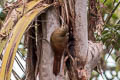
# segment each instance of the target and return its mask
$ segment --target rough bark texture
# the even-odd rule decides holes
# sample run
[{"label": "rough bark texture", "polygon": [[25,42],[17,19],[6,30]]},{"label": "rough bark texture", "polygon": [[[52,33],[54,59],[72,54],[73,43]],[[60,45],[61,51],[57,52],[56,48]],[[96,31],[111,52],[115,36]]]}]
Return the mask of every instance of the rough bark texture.
[{"label": "rough bark texture", "polygon": [[[89,57],[88,59],[88,63],[86,64],[88,64],[90,68],[87,70],[91,70],[89,69],[93,70],[97,65],[98,68],[100,64],[99,64],[101,57],[101,56],[103,52],[103,46],[102,42],[98,42],[94,43],[92,42],[95,42],[94,32],[97,32],[99,36],[101,36],[101,32],[103,28],[103,21],[102,16],[100,12],[97,7],[98,6],[99,6],[96,0],[89,0],[89,12],[88,16],[89,14],[88,19],[88,24],[89,22],[88,26],[88,30],[89,34],[88,32],[89,36],[88,35],[89,39],[89,40],[93,40],[91,41],[89,41],[88,47],[89,45],[88,50],[88,57],[91,53],[92,56],[91,61]],[[90,75],[89,76],[90,78]]]},{"label": "rough bark texture", "polygon": [[78,79],[84,80],[84,77],[86,77],[86,71],[84,69],[86,63],[87,55],[88,43],[88,39],[87,35],[88,37],[87,28],[87,0],[76,0],[75,3],[75,25],[73,31],[74,29],[73,33],[75,40],[75,47],[74,45],[75,53],[74,51],[75,57],[75,65],[73,66],[76,66],[75,72],[77,72],[76,75],[77,80],[80,80]]},{"label": "rough bark texture", "polygon": [[96,27],[97,15],[98,11],[97,13],[96,2],[96,0],[89,0],[89,12],[88,10],[89,14],[88,12],[88,19],[89,17],[88,22],[88,29],[89,27],[88,32],[88,39],[94,41],[95,41],[94,33],[96,29]]},{"label": "rough bark texture", "polygon": [[75,48],[76,56],[80,58],[81,58],[82,61],[83,59],[83,64],[80,65],[84,65],[84,63],[86,60],[88,45],[88,39],[87,24],[87,0],[76,0],[75,3],[75,17],[76,15],[75,20],[75,29],[74,33],[75,41]]},{"label": "rough bark texture", "polygon": [[[73,55],[74,53],[75,57],[73,61],[71,66],[70,69],[72,71],[69,71],[70,75],[69,73],[70,80],[86,80],[90,79],[91,73],[93,69],[97,66],[99,59],[100,61],[100,56],[103,50],[102,49],[102,43],[93,43],[92,41],[88,41],[88,37],[87,24],[87,0],[75,0],[75,26],[73,28],[73,33],[75,41],[73,42],[75,43],[74,47],[73,51],[74,49]],[[94,27],[99,30],[100,30],[100,27],[102,27],[102,22],[103,24],[100,14],[97,14],[97,19],[90,18],[90,23],[88,24],[93,25],[94,25],[93,29]],[[93,9],[94,12],[96,12],[96,9]],[[93,35],[94,35],[92,32],[90,36]],[[95,0],[93,2],[96,4]],[[91,4],[90,2],[90,5],[93,5],[93,3]],[[95,8],[97,7],[92,7]],[[91,28],[92,30],[92,25]],[[92,19],[94,20],[91,20]],[[97,24],[94,24],[95,23]],[[96,28],[97,27],[99,28]]]},{"label": "rough bark texture", "polygon": [[[88,32],[89,25],[91,29],[92,29],[92,25],[94,26],[99,30],[102,25],[102,20],[100,14],[96,14],[97,16],[96,20],[95,18],[91,16],[89,17],[90,21],[88,27],[87,24],[87,4],[88,0],[68,0],[70,1],[64,0],[63,3],[59,9],[60,9],[61,13],[58,11],[58,8],[49,8],[49,10],[43,15],[41,15],[39,20],[43,22],[40,22],[40,26],[37,27],[37,40],[36,38],[37,44],[36,43],[37,49],[37,64],[36,66],[32,66],[30,67],[33,69],[28,69],[34,72],[35,72],[35,77],[39,77],[38,80],[54,80],[58,79],[61,80],[65,80],[63,76],[64,71],[62,71],[62,66],[61,69],[60,73],[56,78],[53,73],[53,63],[54,55],[51,48],[50,43],[50,37],[53,31],[58,27],[60,27],[60,24],[59,15],[62,15],[63,18],[69,27],[69,39],[68,50],[68,54],[65,54],[69,57],[66,62],[68,77],[69,75],[70,80],[89,80],[91,75],[92,70],[97,66],[102,50],[102,43],[93,43],[92,41],[88,41]],[[54,1],[46,0],[48,4],[49,3],[51,3]],[[91,35],[89,35],[90,36],[93,35],[93,31],[92,33],[90,32]],[[31,62],[29,59],[29,62],[30,64],[27,65],[31,65]],[[30,50],[35,50],[33,46],[32,49]],[[61,63],[62,65],[63,63],[63,58]],[[35,70],[34,71],[34,67],[37,69]],[[96,12],[96,9],[93,9],[93,11],[95,10]],[[31,55],[31,57],[33,53],[35,53],[34,51]],[[93,38],[90,40],[94,40]],[[29,78],[31,80],[32,80],[33,76],[31,79]],[[91,5],[93,4],[91,3],[90,3]],[[30,55],[29,53],[28,57]],[[95,8],[97,7],[92,7]],[[31,52],[33,51],[28,51]],[[90,9],[92,9],[91,7]],[[32,45],[34,46],[36,45]],[[62,78],[61,76],[62,74]]]},{"label": "rough bark texture", "polygon": [[96,40],[94,34],[94,32],[97,32],[100,37],[101,33],[101,32],[103,28],[102,26],[103,24],[102,16],[100,12],[97,7],[99,3],[97,3],[97,0],[89,0],[89,9],[88,13],[89,11],[88,16],[88,39],[94,41]]},{"label": "rough bark texture", "polygon": [[36,50],[37,59],[36,66],[35,77],[40,77],[38,76],[41,65],[41,61],[42,51],[42,42],[43,36],[42,25],[41,16],[45,16],[44,15],[43,13],[40,17],[39,15],[37,19],[38,21],[37,20],[35,25],[37,25],[36,28],[36,37],[37,35],[36,40],[37,52]]},{"label": "rough bark texture", "polygon": [[[26,62],[27,60],[26,64],[27,62],[26,67],[27,65],[26,70],[27,70],[26,73],[26,80],[35,80],[35,72],[36,58],[36,46],[35,42],[36,44],[35,35],[35,28],[33,27],[32,29],[31,27],[28,33],[31,37],[32,35],[32,39],[30,36],[28,42],[28,48],[27,59]],[[31,44],[32,44],[32,45],[31,46]]]},{"label": "rough bark texture", "polygon": [[41,62],[41,66],[39,74],[40,74],[39,77],[40,75],[40,80],[56,80],[56,78],[60,78],[60,80],[62,80],[62,76],[61,78],[59,74],[57,77],[54,76],[53,71],[53,60],[54,58],[53,53],[51,49],[50,42],[50,37],[52,33],[56,28],[60,26],[59,22],[58,17],[54,8],[53,9],[49,9],[47,13],[46,14],[46,18],[47,22],[46,20],[46,26],[43,26],[43,35],[44,33],[43,38],[46,39],[47,41],[44,40],[42,43],[42,50],[43,50]]}]

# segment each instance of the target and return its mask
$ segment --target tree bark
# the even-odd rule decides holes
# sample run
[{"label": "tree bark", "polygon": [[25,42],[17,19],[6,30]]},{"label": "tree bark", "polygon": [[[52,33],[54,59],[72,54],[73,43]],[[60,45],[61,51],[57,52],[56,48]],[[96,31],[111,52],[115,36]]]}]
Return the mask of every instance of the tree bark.
[{"label": "tree bark", "polygon": [[[26,67],[26,80],[35,80],[35,73],[36,59],[36,43],[35,45],[36,42],[35,37],[36,39],[35,34],[35,27],[34,27],[30,28],[30,30],[28,31],[28,35],[30,35],[28,38],[28,47],[27,45],[28,49],[27,56],[26,62],[27,60],[26,64],[27,62]],[[32,37],[33,38],[30,37],[31,35]],[[32,45],[31,46],[31,44],[32,44]]]},{"label": "tree bark", "polygon": [[[69,57],[66,62],[67,70],[68,75],[70,80],[89,80],[91,75],[92,70],[97,66],[99,59],[100,61],[100,57],[102,50],[102,44],[100,43],[93,43],[92,41],[88,41],[88,28],[89,28],[87,20],[87,4],[88,0],[70,0],[68,1],[63,1],[64,5],[64,6],[61,11],[61,14],[58,10],[57,12],[58,8],[53,8],[55,7],[49,8],[49,10],[47,12],[40,16],[41,19],[39,20],[46,22],[41,22],[41,26],[37,27],[37,30],[39,30],[37,33],[37,45],[36,43],[37,49],[37,60],[38,60],[36,64],[35,77],[40,77],[37,79],[42,80],[55,80],[57,79],[64,80],[64,76],[61,77],[62,73],[62,67],[60,73],[58,76],[54,76],[53,71],[53,63],[54,55],[51,48],[50,43],[50,37],[53,31],[58,27],[60,27],[60,22],[59,20],[60,14],[63,16],[64,20],[67,24],[69,27],[69,39],[68,48],[68,52],[67,56]],[[89,20],[94,22],[88,23],[92,25],[93,25],[93,23],[97,23],[93,26],[97,27],[101,27],[102,25],[102,21],[100,15],[101,14],[98,14],[99,18],[96,19],[98,19],[97,22],[93,21],[95,20]],[[64,60],[62,58],[62,64]],[[61,6],[63,6],[62,4]],[[96,10],[95,8],[94,10]],[[91,35],[93,35],[92,33]]]},{"label": "tree bark", "polygon": [[88,0],[76,0],[75,3],[75,28],[74,32],[75,42],[75,52],[78,52],[75,54],[83,60],[83,62],[86,61],[87,52],[88,46],[88,39],[87,24],[87,4]]},{"label": "tree bark", "polygon": [[[71,66],[69,72],[68,70],[69,74],[70,80],[89,80],[91,75],[92,70],[97,66],[99,59],[100,61],[100,56],[103,50],[102,49],[103,44],[101,43],[93,43],[92,41],[88,41],[88,37],[87,20],[87,2],[89,1],[85,0],[75,0],[75,26],[73,28],[74,45],[75,46],[71,48],[75,48],[72,50],[74,50],[72,54],[76,55],[75,56],[75,58],[73,55],[74,60],[73,61],[71,60],[72,65]],[[100,17],[97,17],[98,20],[90,23],[97,23],[95,24],[91,24],[89,25],[94,25],[96,27],[102,27],[102,25],[103,23],[101,19],[103,17],[99,16],[102,14],[98,14],[96,15]],[[99,28],[95,28],[99,30],[101,29]],[[95,10],[97,9],[92,9]],[[90,34],[93,35],[95,34]],[[92,5],[91,3],[90,5]],[[95,6],[94,8],[96,8]]]},{"label": "tree bark", "polygon": [[50,44],[50,37],[53,31],[58,27],[60,27],[59,20],[58,19],[58,15],[56,13],[55,8],[52,8],[48,10],[46,14],[46,24],[42,27],[43,29],[43,39],[45,39],[48,41],[43,40],[42,43],[42,50],[43,52],[41,57],[42,59],[41,60],[41,64],[39,74],[40,78],[39,76],[40,80],[56,80],[57,77],[59,77],[59,76],[55,77],[53,73],[53,60],[54,58],[52,50]]}]

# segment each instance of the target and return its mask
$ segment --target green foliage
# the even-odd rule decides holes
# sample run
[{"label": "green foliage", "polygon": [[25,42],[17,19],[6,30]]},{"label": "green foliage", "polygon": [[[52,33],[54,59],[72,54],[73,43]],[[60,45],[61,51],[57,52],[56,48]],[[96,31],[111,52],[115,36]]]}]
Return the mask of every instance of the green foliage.
[{"label": "green foliage", "polygon": [[3,20],[5,19],[6,15],[4,12],[1,12],[0,15],[0,19]]},{"label": "green foliage", "polygon": [[114,13],[112,16],[113,21],[118,19],[118,15]]},{"label": "green foliage", "polygon": [[[120,47],[119,44],[120,46],[120,24],[116,23],[118,22],[119,19],[120,21],[120,11],[119,13],[120,6],[117,6],[116,10],[115,8],[118,3],[119,5],[119,0],[100,0],[100,3],[102,3],[104,7],[104,8],[101,9],[103,17],[103,18],[106,17],[108,17],[103,21],[105,21],[106,25],[105,23],[103,31],[102,34],[102,36],[96,36],[97,40],[101,40],[106,46],[106,47],[113,46],[113,49],[114,47],[117,51]],[[109,22],[106,23],[107,20]],[[107,16],[104,15],[107,14]],[[110,18],[109,20],[107,19]]]},{"label": "green foliage", "polygon": [[[120,7],[119,3],[120,5],[120,1],[118,0],[100,0],[100,2],[103,6],[104,7],[100,8],[105,24],[103,27],[104,28],[102,32],[102,35],[100,36],[97,35],[97,33],[95,34],[96,38],[98,41],[102,41],[104,43],[105,47],[104,49],[108,50],[107,51],[104,55],[104,60],[103,58],[102,64],[106,63],[105,64],[105,65],[101,66],[104,68],[101,68],[105,70],[103,72],[104,78],[106,80],[120,80],[119,76],[118,78],[118,73],[120,73],[119,70],[120,72],[120,56],[119,58],[116,62],[116,59],[120,53]],[[110,59],[114,61],[114,65],[116,66],[108,66],[107,63],[108,65],[108,61],[110,62],[112,62],[108,60],[107,61],[105,60],[106,56],[107,55],[109,54],[112,53],[110,57],[113,59]],[[94,75],[92,72],[92,76],[91,80],[98,80],[99,77],[97,77],[101,75],[100,74],[96,75],[98,74]],[[109,76],[105,75],[109,73],[111,75],[111,79]],[[112,74],[113,71],[117,74],[115,75]],[[111,51],[111,49],[113,49],[112,52]],[[108,73],[107,73],[105,72],[109,71]],[[117,4],[118,6],[116,6]],[[114,49],[114,53],[113,51]],[[118,54],[117,52],[118,50]],[[100,78],[99,80],[101,80]],[[115,79],[116,78],[118,79]]]},{"label": "green foliage", "polygon": [[104,0],[98,0],[102,3],[104,3]]},{"label": "green foliage", "polygon": [[120,47],[119,44],[120,46],[120,25],[105,25],[104,32],[103,30],[101,38],[102,42],[107,46],[105,47],[108,47],[112,45],[117,51]]},{"label": "green foliage", "polygon": [[113,4],[114,6],[113,1],[115,0],[107,0],[104,5],[111,10],[112,8],[113,10]]}]

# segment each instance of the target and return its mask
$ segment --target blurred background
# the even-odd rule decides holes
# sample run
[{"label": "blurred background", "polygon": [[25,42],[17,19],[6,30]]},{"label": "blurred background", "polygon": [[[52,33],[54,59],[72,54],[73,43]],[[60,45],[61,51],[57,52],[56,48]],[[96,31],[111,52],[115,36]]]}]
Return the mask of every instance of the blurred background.
[{"label": "blurred background", "polygon": [[[96,68],[92,73],[91,80],[120,80],[120,0],[98,0],[99,4],[100,2],[100,7],[98,7],[102,14],[103,20],[104,18],[104,24],[105,22],[104,28],[102,32],[102,36],[98,36],[98,34],[96,33],[94,33],[95,36],[98,41],[102,41],[104,44],[104,50],[101,61],[100,62],[98,66],[99,69],[96,70]],[[18,48],[14,63],[11,78],[11,80],[24,80],[25,77],[26,61],[27,50],[24,45],[24,35],[23,38],[22,38]],[[4,21],[8,13],[8,8],[11,9],[13,5],[15,5],[17,0],[0,0],[0,25],[5,23],[4,22]],[[2,63],[0,59],[0,67]],[[1,58],[2,60],[2,57]]]}]

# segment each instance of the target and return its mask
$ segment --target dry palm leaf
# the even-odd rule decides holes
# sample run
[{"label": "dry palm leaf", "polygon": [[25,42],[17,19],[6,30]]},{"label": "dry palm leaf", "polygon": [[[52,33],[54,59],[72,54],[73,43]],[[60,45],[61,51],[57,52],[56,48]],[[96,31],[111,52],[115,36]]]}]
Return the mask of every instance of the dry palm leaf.
[{"label": "dry palm leaf", "polygon": [[[3,29],[4,31],[1,31],[1,33],[5,31],[6,31],[6,29],[11,29],[11,28],[13,29],[9,32],[7,33],[9,33],[9,37],[6,41],[6,43],[2,46],[5,47],[2,52],[2,54],[4,54],[2,62],[2,66],[0,74],[0,80],[10,80],[10,77],[11,73],[14,60],[18,46],[21,39],[23,35],[26,30],[30,25],[33,20],[39,15],[47,9],[53,5],[54,4],[50,5],[52,4],[43,4],[39,2],[41,1],[37,2],[36,2],[32,1],[31,3],[29,3],[27,5],[28,7],[28,9],[26,9],[24,15],[21,17],[20,17],[16,23],[15,22],[14,24],[12,19],[8,19],[8,23],[10,23],[3,27]],[[20,10],[21,13],[22,8],[17,9]],[[20,14],[16,15],[19,16],[19,15]],[[28,5],[29,4],[30,4],[32,5]],[[33,2],[33,5],[32,3]]]}]

